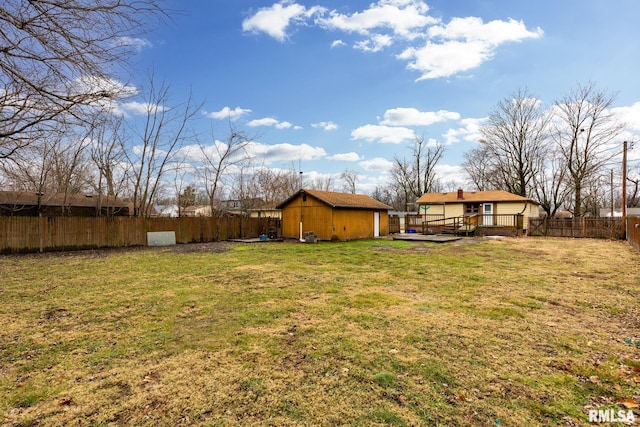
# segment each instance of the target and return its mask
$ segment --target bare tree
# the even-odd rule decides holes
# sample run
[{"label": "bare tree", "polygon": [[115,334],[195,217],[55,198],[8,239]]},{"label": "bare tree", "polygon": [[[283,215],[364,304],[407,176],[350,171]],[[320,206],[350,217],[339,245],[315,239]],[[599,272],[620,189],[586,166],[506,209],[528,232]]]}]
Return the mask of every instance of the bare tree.
[{"label": "bare tree", "polygon": [[615,100],[615,96],[597,89],[593,82],[586,85],[580,85],[555,103],[555,122],[554,137],[566,168],[567,186],[571,189],[572,195],[571,205],[574,217],[582,216],[585,212],[584,192],[588,189],[589,182],[597,178],[606,162],[620,151],[612,148],[613,142],[625,126],[616,119],[609,109]]},{"label": "bare tree", "polygon": [[485,191],[495,189],[493,184],[496,180],[493,175],[494,173],[490,166],[491,162],[490,158],[491,156],[490,150],[486,144],[481,144],[481,145],[464,154],[464,160],[462,166],[473,186],[479,191]]},{"label": "bare tree", "polygon": [[262,199],[266,205],[275,205],[285,200],[300,189],[300,177],[298,172],[293,168],[286,170],[278,170],[262,167],[255,171],[250,183],[252,189],[251,193],[254,197]]},{"label": "bare tree", "polygon": [[[68,130],[64,132],[51,133],[49,138],[34,143],[16,153],[2,162],[2,172],[8,180],[10,187],[18,191],[25,191],[34,192],[39,195],[39,202],[43,201],[42,197],[48,197],[54,194],[64,194],[65,197],[70,194],[90,193],[93,176],[86,150],[89,140],[86,134],[72,133]],[[76,127],[77,132],[83,130]]]},{"label": "bare tree", "polygon": [[411,203],[414,203],[418,196],[414,194],[413,188],[415,188],[415,184],[412,166],[405,158],[401,159],[394,155],[394,162],[390,170],[391,181],[390,185],[398,200],[393,206],[400,207],[400,211],[408,210],[407,206]]},{"label": "bare tree", "polygon": [[206,146],[200,145],[202,161],[197,169],[205,192],[210,204],[211,215],[220,215],[223,209],[218,202],[221,198],[221,191],[229,174],[234,167],[240,168],[249,158],[246,149],[251,140],[242,132],[236,130],[230,126],[229,134],[225,142],[219,141],[212,137],[213,143]]},{"label": "bare tree", "polygon": [[351,170],[346,170],[341,173],[340,177],[344,182],[344,187],[346,191],[352,194],[356,194],[356,184],[358,177],[358,172]]},{"label": "bare tree", "polygon": [[631,185],[627,187],[628,194],[627,197],[627,203],[629,207],[640,207],[640,167],[636,167],[635,171],[631,171],[628,175],[627,180]]},{"label": "bare tree", "polygon": [[539,172],[542,167],[548,139],[548,114],[541,106],[538,100],[525,89],[520,89],[511,96],[500,101],[489,115],[487,122],[480,130],[483,138],[480,142],[487,149],[486,168],[490,170],[488,175],[491,179],[494,187],[505,190],[524,197],[528,197],[533,185],[533,177]]},{"label": "bare tree", "polygon": [[327,176],[318,176],[311,182],[310,187],[312,189],[324,191],[333,191],[333,177],[329,175]]},{"label": "bare tree", "polygon": [[412,203],[423,194],[434,191],[439,184],[434,170],[444,154],[445,148],[444,143],[425,141],[424,137],[416,137],[412,149],[412,157],[409,159],[394,156],[394,163],[390,171],[392,184],[398,193],[402,194],[405,210],[408,203]]},{"label": "bare tree", "polygon": [[160,195],[163,183],[162,178],[169,169],[173,159],[187,137],[189,122],[195,117],[201,106],[194,104],[191,94],[183,105],[169,106],[169,87],[163,83],[156,86],[152,75],[149,80],[149,87],[143,104],[144,109],[142,129],[134,128],[134,133],[137,143],[127,154],[127,158],[132,170],[132,198],[135,216],[149,217],[152,212],[152,203],[156,197]]},{"label": "bare tree", "polygon": [[84,120],[83,108],[118,98],[126,86],[116,82],[117,69],[135,49],[140,41],[137,36],[144,33],[152,19],[162,17],[163,13],[155,0],[38,0],[14,0],[3,3],[0,9],[0,158],[6,158],[64,124],[78,123]]},{"label": "bare tree", "polygon": [[419,198],[422,194],[432,192],[437,184],[435,169],[444,154],[445,148],[444,144],[437,142],[425,141],[423,137],[415,137],[413,149],[414,172],[416,181],[415,184],[414,195]]},{"label": "bare tree", "polygon": [[566,186],[566,169],[563,157],[551,149],[547,153],[543,167],[537,171],[533,178],[534,183],[533,190],[533,195],[549,217],[553,217],[559,209],[565,205],[569,192]]},{"label": "bare tree", "polygon": [[98,175],[94,183],[96,194],[118,197],[125,190],[127,178],[130,171],[130,166],[126,161],[127,157],[125,144],[128,139],[124,122],[124,117],[120,115],[115,115],[108,112],[103,112],[96,115],[90,136],[90,156]]},{"label": "bare tree", "polygon": [[371,194],[371,197],[388,205],[393,207],[396,211],[405,211],[407,207],[405,200],[401,197],[399,197],[399,193],[390,184],[385,186],[377,186]]},{"label": "bare tree", "polygon": [[180,217],[184,216],[185,211],[187,207],[194,206],[196,205],[196,190],[192,186],[188,185],[182,192],[177,193],[177,197],[178,215]]}]

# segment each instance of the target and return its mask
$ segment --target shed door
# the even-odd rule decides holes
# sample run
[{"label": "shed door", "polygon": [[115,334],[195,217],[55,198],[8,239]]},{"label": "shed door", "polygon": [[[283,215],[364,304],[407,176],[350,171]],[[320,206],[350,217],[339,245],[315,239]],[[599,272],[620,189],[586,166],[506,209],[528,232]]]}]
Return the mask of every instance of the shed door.
[{"label": "shed door", "polygon": [[374,237],[379,237],[380,233],[380,213],[378,212],[374,212]]},{"label": "shed door", "polygon": [[493,212],[493,204],[489,203],[484,203],[483,206],[483,225],[487,226],[491,226],[494,225]]}]

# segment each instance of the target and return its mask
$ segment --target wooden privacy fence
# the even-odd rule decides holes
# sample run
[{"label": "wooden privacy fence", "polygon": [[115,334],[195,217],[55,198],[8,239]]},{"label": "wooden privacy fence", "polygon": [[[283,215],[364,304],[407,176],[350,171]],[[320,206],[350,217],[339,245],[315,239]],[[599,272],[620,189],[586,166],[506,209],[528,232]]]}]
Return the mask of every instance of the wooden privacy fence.
[{"label": "wooden privacy fence", "polygon": [[528,235],[535,236],[562,237],[597,238],[618,239],[625,239],[625,233],[622,218],[582,218],[570,219],[548,218],[529,218],[529,224]]},{"label": "wooden privacy fence", "polygon": [[112,247],[141,246],[147,244],[146,232],[175,231],[176,243],[206,242],[255,237],[268,232],[275,227],[277,235],[280,235],[280,221],[268,218],[212,217],[157,218],[118,217],[18,217],[0,216],[0,253],[27,252],[82,249]]},{"label": "wooden privacy fence", "polygon": [[629,244],[637,250],[640,251],[640,217],[627,217],[627,240]]}]

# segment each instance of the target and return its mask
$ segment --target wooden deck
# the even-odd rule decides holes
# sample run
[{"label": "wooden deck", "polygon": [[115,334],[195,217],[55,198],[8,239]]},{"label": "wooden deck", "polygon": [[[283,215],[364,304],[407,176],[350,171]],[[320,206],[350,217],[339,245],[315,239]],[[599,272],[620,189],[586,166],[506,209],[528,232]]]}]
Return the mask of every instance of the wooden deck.
[{"label": "wooden deck", "polygon": [[395,234],[392,236],[393,240],[416,241],[425,241],[430,242],[443,243],[450,242],[462,239],[464,237],[452,235],[444,235],[438,234],[428,235],[416,233],[403,233],[401,234]]}]

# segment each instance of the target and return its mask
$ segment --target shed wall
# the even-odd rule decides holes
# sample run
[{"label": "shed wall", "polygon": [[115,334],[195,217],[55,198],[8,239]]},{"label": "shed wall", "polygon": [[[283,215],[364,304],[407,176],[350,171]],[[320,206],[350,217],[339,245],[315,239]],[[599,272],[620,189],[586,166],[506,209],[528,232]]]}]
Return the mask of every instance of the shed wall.
[{"label": "shed wall", "polygon": [[[300,222],[302,222],[302,233],[313,231],[319,240],[346,240],[372,238],[374,234],[374,210],[364,209],[335,209],[309,195],[304,200],[301,194],[282,208],[282,232],[284,238],[300,238]],[[387,210],[381,210],[379,215],[380,219],[379,227],[381,236],[387,235],[389,228],[389,219]]]}]

